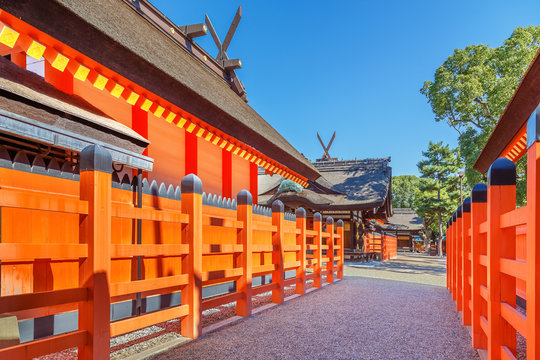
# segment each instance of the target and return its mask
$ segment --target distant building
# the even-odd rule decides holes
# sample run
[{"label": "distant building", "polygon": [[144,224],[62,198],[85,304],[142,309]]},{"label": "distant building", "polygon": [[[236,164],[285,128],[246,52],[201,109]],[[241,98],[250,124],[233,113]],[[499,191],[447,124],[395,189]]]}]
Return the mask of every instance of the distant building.
[{"label": "distant building", "polygon": [[412,208],[395,208],[392,216],[388,218],[387,223],[383,227],[384,231],[395,234],[398,240],[398,249],[412,249],[412,241],[424,231],[423,221]]}]

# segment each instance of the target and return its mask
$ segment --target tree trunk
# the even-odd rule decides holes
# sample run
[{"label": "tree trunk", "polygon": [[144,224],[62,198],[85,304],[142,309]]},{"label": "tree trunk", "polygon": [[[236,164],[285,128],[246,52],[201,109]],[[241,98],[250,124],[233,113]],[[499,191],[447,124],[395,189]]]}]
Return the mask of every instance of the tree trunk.
[{"label": "tree trunk", "polygon": [[[439,234],[438,245],[438,252],[440,257],[444,256],[443,255],[442,250],[442,215],[440,211],[439,210],[438,217]],[[440,204],[440,189],[438,189],[438,198]]]}]

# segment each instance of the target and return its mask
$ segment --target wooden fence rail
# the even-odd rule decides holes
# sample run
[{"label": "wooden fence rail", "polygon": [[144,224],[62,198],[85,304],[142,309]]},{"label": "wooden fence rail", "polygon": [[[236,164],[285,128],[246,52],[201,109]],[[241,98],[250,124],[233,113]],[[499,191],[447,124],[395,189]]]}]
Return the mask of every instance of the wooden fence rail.
[{"label": "wooden fence rail", "polygon": [[364,247],[364,252],[369,253],[375,253],[379,258],[379,260],[384,261],[391,259],[397,256],[397,237],[391,234],[383,232],[384,233],[366,233],[364,239],[365,244]]},{"label": "wooden fence rail", "polygon": [[[306,211],[300,207],[295,214],[285,214],[283,203],[275,201],[271,210],[253,206],[251,194],[244,189],[237,195],[237,203],[229,201],[213,202],[203,194],[203,183],[192,173],[181,181],[181,201],[177,191],[168,191],[175,196],[163,197],[151,193],[136,197],[131,190],[111,187],[111,155],[98,145],[87,148],[80,153],[80,181],[68,180],[55,187],[58,193],[38,189],[0,183],[1,230],[0,257],[2,270],[12,265],[16,272],[30,269],[29,284],[17,285],[9,273],[2,273],[2,295],[0,299],[0,315],[17,316],[18,320],[78,310],[78,327],[75,331],[0,349],[0,358],[27,359],[78,346],[78,358],[109,359],[109,342],[112,337],[175,318],[180,318],[180,333],[195,339],[202,333],[202,311],[236,301],[236,314],[249,317],[252,313],[252,296],[272,291],[272,303],[283,303],[286,287],[295,285],[296,294],[304,295],[307,281],[313,280],[315,288],[343,278],[343,222],[327,218],[323,229],[321,214],[315,213],[312,229],[307,229]],[[178,292],[182,295],[180,303],[145,312],[140,299]],[[134,301],[137,310],[134,316],[111,322],[111,305],[122,301]],[[235,281],[235,288],[226,294],[203,299],[203,287]],[[47,175],[24,173],[7,169],[9,177],[33,177],[31,183],[56,183],[55,178]],[[253,286],[253,278],[271,275],[271,283]],[[22,215],[32,218],[32,224],[23,230],[17,220]],[[45,276],[47,287],[38,282],[40,276]],[[40,267],[48,269],[43,275],[37,271]],[[285,278],[289,272],[295,273],[293,277]]]},{"label": "wooden fence rail", "polygon": [[480,351],[483,356],[489,359],[517,359],[517,332],[526,339],[527,359],[540,359],[540,320],[539,267],[540,263],[539,244],[536,227],[539,222],[538,197],[539,179],[537,175],[538,143],[533,142],[528,151],[527,205],[516,209],[516,170],[513,162],[505,158],[499,158],[491,166],[488,173],[488,185],[478,184],[472,189],[471,196],[466,198],[447,223],[447,287],[456,303],[457,310],[461,312],[463,325],[470,326],[472,346]]}]

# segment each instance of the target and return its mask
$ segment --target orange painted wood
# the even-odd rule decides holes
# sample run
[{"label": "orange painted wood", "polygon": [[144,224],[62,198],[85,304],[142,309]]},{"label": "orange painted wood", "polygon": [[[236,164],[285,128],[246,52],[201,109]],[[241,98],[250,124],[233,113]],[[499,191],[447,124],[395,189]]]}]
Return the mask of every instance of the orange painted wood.
[{"label": "orange painted wood", "polygon": [[204,272],[201,273],[201,278],[205,286],[209,282],[213,280],[217,280],[221,282],[224,282],[233,278],[239,277],[243,275],[243,270],[242,266],[237,268],[234,268]]},{"label": "orange painted wood", "polygon": [[462,217],[457,217],[455,228],[456,252],[456,307],[459,312],[463,310],[463,255],[462,221]]},{"label": "orange painted wood", "polygon": [[515,226],[527,224],[527,220],[528,210],[526,205],[522,207],[518,208],[501,215],[500,222],[502,228],[512,227]]},{"label": "orange painted wood", "polygon": [[157,278],[153,278],[141,280],[137,280],[118,283],[110,283],[110,294],[112,297],[141,292],[145,292],[158,289],[178,287],[187,285],[189,278],[187,274],[181,274],[183,275],[168,276]]},{"label": "orange painted wood", "polygon": [[526,280],[527,276],[527,265],[525,261],[520,260],[516,260],[501,258],[500,261],[500,272],[511,276],[517,278],[521,279]]},{"label": "orange painted wood", "polygon": [[501,359],[506,360],[516,360],[517,358],[513,355],[511,350],[507,347],[506,346],[502,346],[501,349]]},{"label": "orange painted wood", "polygon": [[327,253],[327,261],[326,268],[327,272],[326,283],[333,283],[334,279],[334,274],[333,270],[334,266],[334,228],[334,222],[332,218],[332,222],[330,225],[327,221],[326,230],[328,234],[326,241]]},{"label": "orange painted wood", "polygon": [[487,267],[488,265],[488,260],[487,255],[480,255],[479,258],[479,264],[482,266]]},{"label": "orange painted wood", "polygon": [[218,306],[231,303],[240,299],[244,296],[241,292],[235,292],[233,293],[215,297],[207,300],[204,300],[202,304],[202,311],[206,310],[218,307]]},{"label": "orange painted wood", "polygon": [[[300,262],[300,266],[296,270],[296,277],[300,281],[296,284],[295,293],[303,296],[305,294],[306,280],[306,239],[306,225],[305,210],[304,212],[304,216],[298,216],[298,211],[296,218],[296,227],[298,231],[296,237],[296,259]],[[286,249],[290,249],[290,247],[286,247]]]},{"label": "orange painted wood", "polygon": [[79,214],[88,214],[88,203],[69,196],[58,194],[48,193],[41,191],[34,191],[26,189],[18,189],[3,187],[0,190],[0,206],[3,207],[33,209],[44,211],[49,211]]},{"label": "orange painted wood", "polygon": [[88,253],[88,244],[49,244],[29,243],[25,244],[17,243],[0,243],[0,260],[5,261],[15,260],[20,261],[39,259],[67,259],[86,258]]},{"label": "orange painted wood", "polygon": [[252,246],[253,248],[252,252],[273,252],[274,250],[274,245],[268,244],[253,244]]},{"label": "orange painted wood", "polygon": [[[487,349],[487,338],[481,327],[481,316],[487,316],[485,300],[487,299],[487,289],[484,284],[487,284],[487,269],[480,264],[480,259],[486,251],[486,235],[480,233],[480,224],[486,221],[487,215],[487,203],[472,202],[471,205],[471,298],[472,302],[471,317],[471,334],[472,346],[477,349]],[[485,296],[481,296],[481,288],[485,288]]]},{"label": "orange painted wood", "polygon": [[2,314],[31,309],[43,307],[51,307],[57,305],[79,302],[80,301],[87,301],[87,288],[73,288],[71,289],[66,289],[42,292],[37,292],[26,294],[13,295],[0,297],[0,314]]},{"label": "orange painted wood", "polygon": [[313,259],[315,260],[314,264],[313,271],[316,275],[313,280],[313,286],[319,289],[322,285],[322,248],[321,250],[322,242],[322,225],[321,218],[315,218],[314,216],[313,223],[313,229],[316,233],[316,235],[313,239],[313,245],[316,245],[313,249]]},{"label": "orange painted wood", "polygon": [[260,276],[268,273],[273,272],[277,269],[277,265],[275,264],[266,264],[264,265],[254,266],[253,271],[253,276]]},{"label": "orange painted wood", "polygon": [[[173,319],[180,318],[185,319],[189,313],[189,306],[185,305],[178,306],[133,317],[126,319],[117,321],[110,323],[110,333],[112,337],[127,333],[133,331],[159,323]],[[109,347],[105,350],[109,351]]]},{"label": "orange painted wood", "polygon": [[290,278],[285,280],[284,283],[285,287],[288,287],[293,285],[298,284],[301,282],[301,279],[294,277],[295,278]]},{"label": "orange painted wood", "polygon": [[165,210],[159,210],[147,207],[139,208],[129,205],[118,203],[112,203],[112,216],[114,217],[132,219],[138,219],[163,222],[186,223],[189,221],[188,216],[179,211]]},{"label": "orange painted wood", "polygon": [[180,256],[189,254],[189,246],[186,244],[113,244],[111,247],[111,258],[121,258],[139,256],[153,257],[158,256]]},{"label": "orange painted wood", "polygon": [[484,222],[480,224],[479,229],[480,233],[487,233],[488,231],[489,224],[486,220],[486,222]]},{"label": "orange painted wood", "polygon": [[256,231],[268,231],[275,232],[277,231],[277,227],[274,225],[257,221],[253,221],[253,230]]},{"label": "orange painted wood", "polygon": [[83,217],[80,226],[80,242],[88,245],[88,257],[81,262],[79,276],[79,287],[88,288],[88,301],[79,303],[79,329],[88,332],[88,344],[78,347],[79,358],[105,358],[109,357],[110,337],[109,327],[110,317],[110,297],[109,293],[110,275],[111,214],[111,174],[98,171],[81,171],[80,176],[80,199],[88,202],[88,215]]},{"label": "orange painted wood", "polygon": [[237,260],[237,266],[242,268],[242,276],[236,281],[237,291],[242,295],[238,299],[236,306],[236,314],[240,316],[251,316],[252,312],[252,293],[253,249],[253,229],[252,204],[237,205],[237,217],[238,221],[242,222],[243,226],[237,233],[237,243],[242,247],[242,251]]},{"label": "orange painted wood", "polygon": [[279,284],[275,283],[271,283],[263,285],[262,285],[255,287],[252,288],[252,294],[253,296],[267,292],[272,291],[278,288],[279,286]]},{"label": "orange painted wood", "polygon": [[0,349],[0,358],[5,359],[32,359],[44,355],[61,351],[73,347],[81,347],[87,345],[87,332],[82,330],[73,332],[26,343],[11,347]]},{"label": "orange painted wood", "polygon": [[318,235],[317,230],[311,230],[307,229],[306,232],[306,236],[313,237],[317,236]]},{"label": "orange painted wood", "polygon": [[272,262],[275,266],[275,269],[272,273],[272,283],[277,283],[277,288],[272,291],[272,302],[275,303],[282,304],[284,300],[284,282],[285,278],[284,263],[284,253],[283,246],[285,238],[284,229],[284,213],[281,211],[272,211],[272,224],[278,229],[272,235],[272,243],[275,249],[272,253]]},{"label": "orange painted wood", "polygon": [[502,301],[501,306],[501,316],[517,331],[525,338],[527,338],[526,316],[520,312],[510,305]]},{"label": "orange painted wood", "polygon": [[481,297],[486,301],[488,301],[488,290],[486,286],[482,285],[480,286],[480,290],[479,292]]},{"label": "orange painted wood", "polygon": [[514,354],[516,350],[516,330],[501,317],[501,303],[505,302],[515,307],[516,295],[516,278],[500,273],[500,257],[510,258],[515,257],[515,230],[511,228],[503,229],[499,226],[501,215],[516,208],[516,185],[497,185],[488,187],[488,203],[487,218],[488,230],[487,235],[488,307],[488,323],[489,327],[488,340],[488,358],[496,358],[500,352],[501,346],[507,346]]},{"label": "orange painted wood", "polygon": [[489,327],[487,319],[483,316],[481,316],[480,320],[480,324],[481,328],[486,336],[489,332]]},{"label": "orange painted wood", "polygon": [[182,271],[189,276],[188,285],[183,289],[181,294],[182,300],[182,305],[186,305],[189,309],[189,313],[181,321],[181,335],[191,338],[196,338],[202,334],[202,325],[201,321],[202,311],[202,285],[203,281],[202,266],[202,243],[203,239],[202,220],[202,195],[195,193],[182,193],[182,213],[189,214],[189,222],[184,228],[182,232],[182,243],[189,245],[189,255],[182,258]]},{"label": "orange painted wood", "polygon": [[527,276],[526,283],[527,307],[527,359],[536,359],[540,358],[540,256],[540,242],[538,239],[540,235],[540,148],[539,142],[535,142],[529,148],[527,154],[527,218],[526,249]]},{"label": "orange painted wood", "polygon": [[243,245],[241,244],[203,244],[203,255],[210,254],[227,254],[242,253],[243,251]]},{"label": "orange painted wood", "polygon": [[203,226],[214,226],[220,228],[227,228],[240,229],[243,227],[243,223],[241,221],[237,221],[233,219],[229,219],[227,218],[203,215]]},{"label": "orange painted wood", "polygon": [[296,268],[300,267],[301,263],[301,261],[294,261],[292,262],[288,262],[283,264],[283,268],[286,270],[292,269],[296,269]]},{"label": "orange painted wood", "polygon": [[463,286],[462,301],[462,324],[466,326],[471,325],[471,310],[468,305],[471,299],[471,283],[469,280],[471,276],[471,264],[470,260],[471,250],[471,238],[469,234],[469,230],[471,226],[471,213],[463,211],[462,216],[462,245],[463,249],[462,254],[462,282]]}]

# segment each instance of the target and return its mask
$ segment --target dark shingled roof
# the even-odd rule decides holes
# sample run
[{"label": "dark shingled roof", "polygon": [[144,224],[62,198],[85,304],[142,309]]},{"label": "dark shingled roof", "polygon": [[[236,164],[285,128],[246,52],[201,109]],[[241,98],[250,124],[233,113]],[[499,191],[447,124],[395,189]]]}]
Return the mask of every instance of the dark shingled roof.
[{"label": "dark shingled roof", "polygon": [[43,0],[39,1],[25,0],[0,0],[0,8],[21,19],[157,95],[191,113],[211,125],[245,143],[309,179],[314,180],[320,176],[315,167],[254,110],[241,99],[224,80],[208,69],[191,55],[188,50],[180,46],[143,17],[133,8],[122,0]]},{"label": "dark shingled roof", "polygon": [[259,182],[266,185],[259,192],[259,202],[268,204],[277,199],[285,202],[296,202],[303,203],[317,210],[331,209],[336,210],[360,210],[384,207],[389,198],[391,179],[391,167],[389,166],[390,158],[339,161],[325,161],[315,162],[314,166],[318,169],[322,176],[314,182],[310,182],[309,186],[302,193],[298,193],[290,191],[276,194],[280,181],[275,180],[276,175],[272,176],[266,175],[259,175]]},{"label": "dark shingled roof", "polygon": [[393,208],[394,213],[392,217],[388,218],[388,222],[384,227],[385,230],[400,230],[419,231],[424,228],[423,223],[423,219],[418,216],[416,212],[412,209],[408,208]]}]

